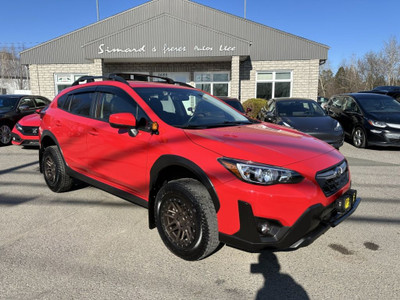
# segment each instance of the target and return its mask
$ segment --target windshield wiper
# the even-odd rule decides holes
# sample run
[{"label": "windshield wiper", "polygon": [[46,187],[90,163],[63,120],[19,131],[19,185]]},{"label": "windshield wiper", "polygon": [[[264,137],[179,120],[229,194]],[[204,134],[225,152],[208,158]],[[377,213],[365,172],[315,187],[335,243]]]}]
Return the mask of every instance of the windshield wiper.
[{"label": "windshield wiper", "polygon": [[193,125],[179,126],[175,126],[184,129],[203,129],[212,128],[225,127],[243,125],[248,125],[253,123],[249,121],[226,121],[222,123],[206,124]]}]

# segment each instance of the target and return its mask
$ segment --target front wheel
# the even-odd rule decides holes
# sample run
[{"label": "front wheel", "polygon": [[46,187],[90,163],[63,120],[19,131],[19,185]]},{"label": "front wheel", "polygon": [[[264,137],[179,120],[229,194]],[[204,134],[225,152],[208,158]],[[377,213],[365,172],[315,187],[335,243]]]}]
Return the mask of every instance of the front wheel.
[{"label": "front wheel", "polygon": [[57,146],[48,146],[44,151],[43,156],[41,161],[41,165],[46,183],[51,190],[58,193],[67,191],[71,189],[73,185],[73,180],[66,172],[65,164],[62,156],[60,151]]},{"label": "front wheel", "polygon": [[0,125],[0,145],[5,146],[5,145],[9,145],[11,142],[11,129],[8,125],[4,124],[2,125]]},{"label": "front wheel", "polygon": [[219,245],[218,228],[216,213],[212,200],[206,188],[196,180],[187,178],[172,181],[166,184],[161,188],[156,197],[155,208],[155,216],[157,229],[165,245],[176,255],[186,260],[192,261],[202,259],[213,253]]},{"label": "front wheel", "polygon": [[367,145],[367,140],[365,132],[361,127],[356,127],[353,132],[352,137],[352,141],[354,146],[358,148],[365,148]]}]

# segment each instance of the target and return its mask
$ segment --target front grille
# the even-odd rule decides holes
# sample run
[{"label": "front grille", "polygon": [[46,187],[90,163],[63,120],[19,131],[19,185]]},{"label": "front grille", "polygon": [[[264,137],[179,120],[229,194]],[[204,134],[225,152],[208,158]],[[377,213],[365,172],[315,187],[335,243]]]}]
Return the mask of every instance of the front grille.
[{"label": "front grille", "polygon": [[349,180],[349,173],[348,166],[346,161],[342,161],[342,162],[327,169],[321,171],[317,173],[316,178],[317,183],[319,184],[324,193],[326,197],[328,197],[334,194],[347,184]]},{"label": "front grille", "polygon": [[23,129],[19,131],[22,131],[20,132],[27,136],[38,136],[38,127],[36,126],[21,126],[21,129]]}]

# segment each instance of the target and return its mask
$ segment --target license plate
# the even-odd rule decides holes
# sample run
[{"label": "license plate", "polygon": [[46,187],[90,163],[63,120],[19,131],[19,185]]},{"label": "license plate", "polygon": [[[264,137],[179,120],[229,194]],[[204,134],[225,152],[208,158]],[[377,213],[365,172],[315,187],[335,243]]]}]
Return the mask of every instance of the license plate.
[{"label": "license plate", "polygon": [[338,198],[335,203],[337,212],[340,213],[344,213],[350,210],[355,202],[356,200],[356,191],[354,190],[350,190],[345,194]]}]

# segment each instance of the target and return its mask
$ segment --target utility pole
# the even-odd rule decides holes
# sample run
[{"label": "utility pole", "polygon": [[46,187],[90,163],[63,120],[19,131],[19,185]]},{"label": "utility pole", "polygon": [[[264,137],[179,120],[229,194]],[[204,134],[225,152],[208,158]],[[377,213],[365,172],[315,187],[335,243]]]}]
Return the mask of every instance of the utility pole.
[{"label": "utility pole", "polygon": [[98,0],[96,0],[96,4],[97,14],[97,21],[101,20],[100,19],[99,12],[99,4]]},{"label": "utility pole", "polygon": [[244,0],[244,19],[246,19],[246,0]]}]

